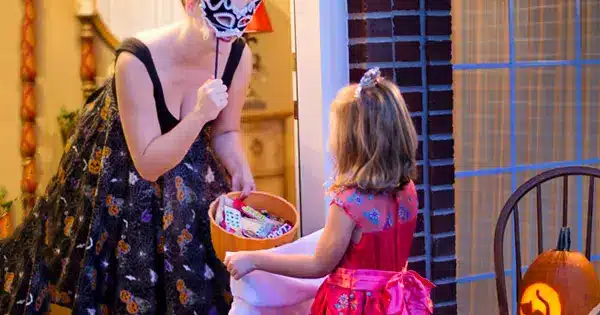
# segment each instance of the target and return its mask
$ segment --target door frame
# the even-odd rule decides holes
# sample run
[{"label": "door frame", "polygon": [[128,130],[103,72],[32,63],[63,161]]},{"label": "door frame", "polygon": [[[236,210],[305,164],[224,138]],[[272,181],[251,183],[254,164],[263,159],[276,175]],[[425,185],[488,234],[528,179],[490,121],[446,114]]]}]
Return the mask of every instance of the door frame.
[{"label": "door frame", "polygon": [[324,193],[324,181],[330,176],[332,167],[326,148],[329,120],[329,105],[339,89],[349,83],[348,30],[348,13],[346,1],[316,0],[291,0],[291,13],[293,51],[296,57],[296,67],[297,127],[297,152],[298,208],[301,214],[301,235],[307,235],[323,227],[324,225],[329,202]]}]

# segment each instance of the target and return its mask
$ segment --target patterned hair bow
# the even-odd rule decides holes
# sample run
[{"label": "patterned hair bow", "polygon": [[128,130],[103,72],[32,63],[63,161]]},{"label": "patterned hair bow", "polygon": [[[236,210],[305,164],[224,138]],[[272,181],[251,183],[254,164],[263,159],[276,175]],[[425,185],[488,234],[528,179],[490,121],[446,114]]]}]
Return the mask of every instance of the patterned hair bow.
[{"label": "patterned hair bow", "polygon": [[375,67],[365,72],[360,81],[358,84],[358,86],[355,91],[355,98],[360,98],[361,93],[363,89],[368,88],[374,87],[379,81],[381,77],[381,73],[379,68]]}]

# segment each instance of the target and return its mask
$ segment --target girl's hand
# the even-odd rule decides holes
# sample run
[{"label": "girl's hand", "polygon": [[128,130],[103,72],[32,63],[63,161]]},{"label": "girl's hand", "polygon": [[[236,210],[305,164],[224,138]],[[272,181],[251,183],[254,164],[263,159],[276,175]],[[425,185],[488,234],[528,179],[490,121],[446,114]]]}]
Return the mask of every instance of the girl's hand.
[{"label": "girl's hand", "polygon": [[251,252],[240,252],[234,253],[225,258],[224,262],[227,267],[228,271],[235,280],[238,280],[247,274],[255,270],[256,268],[252,256]]}]

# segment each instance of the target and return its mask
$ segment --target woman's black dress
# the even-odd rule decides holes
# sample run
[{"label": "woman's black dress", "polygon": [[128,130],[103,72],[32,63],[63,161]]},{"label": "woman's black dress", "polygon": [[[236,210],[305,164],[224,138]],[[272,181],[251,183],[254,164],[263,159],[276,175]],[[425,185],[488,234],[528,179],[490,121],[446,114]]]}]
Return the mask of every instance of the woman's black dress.
[{"label": "woman's black dress", "polygon": [[[210,124],[203,129],[182,162],[154,183],[142,179],[134,166],[126,144],[118,111],[113,77],[90,96],[82,112],[78,126],[68,141],[57,172],[47,187],[45,195],[38,201],[31,214],[10,238],[0,242],[0,314],[41,314],[48,311],[50,303],[72,308],[74,314],[207,314],[222,302],[222,290],[227,288],[229,277],[221,262],[217,259],[211,243],[207,210],[210,203],[220,195],[229,191],[228,175],[211,151]],[[160,82],[148,48],[137,39],[127,39],[116,52],[129,51],[144,63],[152,80],[159,122],[164,134],[179,122],[168,112]],[[246,44],[241,39],[234,42],[223,76],[224,83],[229,86]]]}]

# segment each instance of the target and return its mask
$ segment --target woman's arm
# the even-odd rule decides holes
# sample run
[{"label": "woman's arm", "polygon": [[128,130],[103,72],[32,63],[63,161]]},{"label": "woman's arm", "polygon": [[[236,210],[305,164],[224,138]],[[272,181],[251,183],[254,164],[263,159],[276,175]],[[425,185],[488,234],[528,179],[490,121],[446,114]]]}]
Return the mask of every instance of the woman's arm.
[{"label": "woman's arm", "polygon": [[222,111],[214,122],[212,132],[213,132],[212,143],[215,152],[218,158],[232,176],[233,191],[241,190],[245,194],[254,189],[254,183],[248,163],[242,147],[240,132],[241,113],[245,102],[252,72],[252,55],[249,47],[245,47],[239,64],[234,75],[229,91],[228,105]]},{"label": "woman's arm", "polygon": [[156,181],[159,177],[182,161],[189,149],[208,120],[200,111],[194,111],[188,115],[168,133],[161,135],[153,93],[153,85],[143,63],[134,56],[124,51],[117,60],[115,70],[116,91],[120,116],[127,144],[137,170],[143,178],[149,181]]},{"label": "woman's arm", "polygon": [[320,238],[314,255],[288,255],[271,253],[267,251],[260,251],[235,253],[227,258],[225,261],[231,274],[235,279],[239,279],[252,270],[259,270],[291,277],[304,278],[320,278],[330,273],[339,263],[347,249],[350,243],[355,226],[355,222],[337,205],[332,205],[330,208],[328,218],[323,232]]}]

